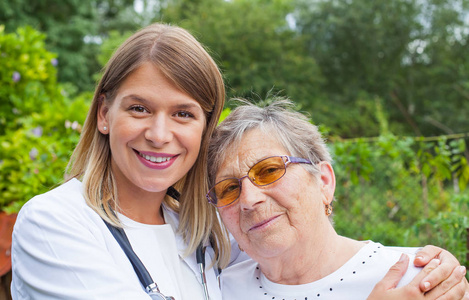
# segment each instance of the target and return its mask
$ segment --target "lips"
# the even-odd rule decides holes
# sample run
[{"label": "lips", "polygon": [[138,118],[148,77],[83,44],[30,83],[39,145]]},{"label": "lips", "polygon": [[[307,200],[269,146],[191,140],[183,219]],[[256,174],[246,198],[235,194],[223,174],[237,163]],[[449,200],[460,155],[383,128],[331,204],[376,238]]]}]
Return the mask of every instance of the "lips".
[{"label": "lips", "polygon": [[248,231],[256,230],[265,228],[266,227],[273,223],[280,215],[276,215],[276,216],[271,217],[263,220],[263,221],[257,223],[251,227]]},{"label": "lips", "polygon": [[142,152],[135,150],[134,150],[139,160],[147,167],[153,169],[165,169],[171,166],[177,158],[180,155],[175,155],[164,153]]},{"label": "lips", "polygon": [[159,163],[169,161],[172,157],[153,156],[143,154],[139,152],[138,155],[139,155],[143,158],[149,161]]}]

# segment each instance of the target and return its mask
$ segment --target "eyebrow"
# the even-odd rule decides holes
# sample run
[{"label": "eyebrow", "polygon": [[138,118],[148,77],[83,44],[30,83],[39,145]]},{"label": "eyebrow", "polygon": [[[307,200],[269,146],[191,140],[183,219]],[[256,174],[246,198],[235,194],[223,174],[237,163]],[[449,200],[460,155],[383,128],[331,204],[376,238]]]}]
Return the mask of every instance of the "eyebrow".
[{"label": "eyebrow", "polygon": [[[204,112],[201,106],[196,104],[197,103],[188,102],[190,103],[181,103],[174,106],[177,109],[201,109],[199,110],[203,113]],[[136,100],[150,106],[152,104],[154,104],[151,101],[134,94],[130,94],[130,95],[125,96],[124,95],[123,100]],[[194,101],[196,101],[195,98]]]}]

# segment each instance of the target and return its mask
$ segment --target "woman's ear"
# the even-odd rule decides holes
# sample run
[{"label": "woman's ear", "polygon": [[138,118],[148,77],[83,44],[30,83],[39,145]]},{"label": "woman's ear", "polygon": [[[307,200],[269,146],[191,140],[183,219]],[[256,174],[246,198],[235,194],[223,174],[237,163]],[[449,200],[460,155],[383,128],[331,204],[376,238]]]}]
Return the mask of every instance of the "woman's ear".
[{"label": "woman's ear", "polygon": [[333,200],[335,189],[336,184],[335,175],[332,167],[330,163],[328,162],[321,162],[319,163],[320,173],[320,179],[321,189],[323,192],[324,196],[323,200],[325,205],[326,204],[330,204]]},{"label": "woman's ear", "polygon": [[99,97],[98,101],[97,122],[98,130],[105,135],[109,133],[108,113],[109,109],[108,104],[107,106],[105,96],[106,95],[102,94]]}]

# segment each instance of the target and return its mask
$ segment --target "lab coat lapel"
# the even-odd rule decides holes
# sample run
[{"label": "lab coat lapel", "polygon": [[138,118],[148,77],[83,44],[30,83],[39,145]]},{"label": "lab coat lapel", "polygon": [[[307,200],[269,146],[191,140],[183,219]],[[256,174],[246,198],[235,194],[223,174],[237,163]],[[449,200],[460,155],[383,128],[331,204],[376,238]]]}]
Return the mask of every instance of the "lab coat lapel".
[{"label": "lab coat lapel", "polygon": [[177,232],[179,224],[179,217],[177,213],[163,205],[163,210],[166,223],[171,225],[175,233],[176,243],[177,248],[179,256],[183,259],[195,274],[199,274],[199,270],[197,264],[195,252],[188,256],[184,256],[184,252],[187,246],[181,234]]}]

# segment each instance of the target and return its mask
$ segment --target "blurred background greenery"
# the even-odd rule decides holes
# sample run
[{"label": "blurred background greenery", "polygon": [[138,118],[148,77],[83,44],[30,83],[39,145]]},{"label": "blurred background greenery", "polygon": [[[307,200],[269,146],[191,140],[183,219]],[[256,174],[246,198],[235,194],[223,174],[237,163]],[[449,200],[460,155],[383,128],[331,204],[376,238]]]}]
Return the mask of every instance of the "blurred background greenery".
[{"label": "blurred background greenery", "polygon": [[[333,153],[338,184],[335,206],[335,223],[338,233],[359,239],[372,239],[388,245],[417,245],[434,244],[451,250],[466,265],[469,194],[468,138],[469,126],[469,58],[467,54],[469,31],[469,0],[226,0],[18,0],[10,1],[0,0],[0,206],[6,212],[17,212],[27,200],[61,182],[66,164],[79,135],[101,69],[116,47],[135,30],[154,22],[172,23],[187,29],[205,45],[220,67],[225,77],[228,97],[237,96],[262,99],[269,95],[286,95],[297,104],[298,110],[307,113],[328,139]],[[226,103],[227,114],[233,104]]]}]

